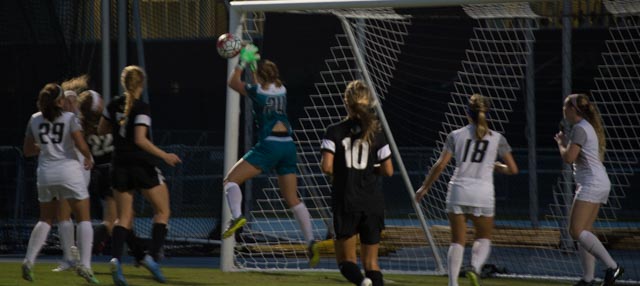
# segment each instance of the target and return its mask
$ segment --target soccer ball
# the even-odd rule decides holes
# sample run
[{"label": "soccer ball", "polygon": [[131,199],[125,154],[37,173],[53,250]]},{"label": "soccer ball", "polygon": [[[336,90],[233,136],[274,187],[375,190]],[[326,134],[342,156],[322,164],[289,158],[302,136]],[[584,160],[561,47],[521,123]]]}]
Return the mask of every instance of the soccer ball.
[{"label": "soccer ball", "polygon": [[242,41],[234,36],[233,34],[229,33],[225,33],[218,37],[217,44],[217,51],[219,55],[223,58],[228,59],[234,57],[238,55],[242,48]]}]

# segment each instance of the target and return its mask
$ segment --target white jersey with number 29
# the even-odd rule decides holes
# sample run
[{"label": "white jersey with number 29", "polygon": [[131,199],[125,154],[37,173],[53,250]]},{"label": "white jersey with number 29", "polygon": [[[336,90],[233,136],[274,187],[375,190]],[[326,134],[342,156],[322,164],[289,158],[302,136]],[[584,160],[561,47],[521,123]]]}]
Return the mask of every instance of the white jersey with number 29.
[{"label": "white jersey with number 29", "polygon": [[447,196],[447,203],[462,206],[485,207],[493,207],[495,203],[495,199],[493,179],[494,164],[498,155],[501,157],[507,153],[511,152],[511,148],[507,142],[506,138],[499,133],[491,130],[480,140],[477,140],[475,136],[475,125],[471,124],[451,132],[447,137],[443,150],[453,154],[456,162],[456,167],[453,175],[449,183],[449,190]]},{"label": "white jersey with number 29", "polygon": [[37,181],[38,185],[67,185],[71,183],[73,186],[79,180],[84,184],[83,169],[82,163],[79,160],[71,133],[82,130],[81,124],[75,114],[68,112],[64,112],[52,122],[44,118],[41,112],[33,114],[27,126],[25,136],[32,136],[41,149],[38,158]]}]

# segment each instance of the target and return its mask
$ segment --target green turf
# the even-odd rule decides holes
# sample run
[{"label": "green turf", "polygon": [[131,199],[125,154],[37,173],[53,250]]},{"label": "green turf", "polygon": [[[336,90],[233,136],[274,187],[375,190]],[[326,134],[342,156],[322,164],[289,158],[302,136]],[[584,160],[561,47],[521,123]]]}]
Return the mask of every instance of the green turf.
[{"label": "green turf", "polygon": [[[333,272],[244,272],[222,273],[219,269],[199,268],[181,268],[167,267],[163,268],[164,273],[168,280],[167,284],[156,283],[145,269],[124,265],[123,270],[130,286],[191,285],[191,286],[218,285],[249,286],[286,286],[290,285],[319,286],[352,286],[337,271]],[[45,285],[58,286],[89,285],[81,278],[72,272],[54,273],[50,270],[56,266],[50,263],[39,263],[34,267],[35,279],[33,283],[21,279],[20,263],[0,263],[0,285]],[[386,286],[415,285],[447,285],[447,277],[441,277],[418,275],[405,275],[385,274]],[[548,281],[534,280],[486,279],[482,281],[482,286],[522,286],[545,285],[571,285],[568,283],[561,283]],[[94,271],[102,285],[113,285],[107,264],[94,264]],[[460,278],[460,286],[470,285],[465,278]]]}]

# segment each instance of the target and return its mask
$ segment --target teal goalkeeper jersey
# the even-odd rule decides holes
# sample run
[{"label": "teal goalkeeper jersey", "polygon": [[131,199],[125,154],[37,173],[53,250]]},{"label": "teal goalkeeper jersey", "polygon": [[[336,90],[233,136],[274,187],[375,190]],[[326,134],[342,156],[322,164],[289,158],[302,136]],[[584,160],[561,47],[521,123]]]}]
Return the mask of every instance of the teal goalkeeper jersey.
[{"label": "teal goalkeeper jersey", "polygon": [[254,104],[253,109],[255,122],[259,131],[259,140],[263,140],[271,134],[271,131],[277,122],[281,122],[286,126],[289,131],[290,136],[292,132],[288,118],[286,114],[286,107],[287,103],[286,96],[286,89],[284,86],[276,87],[273,83],[265,87],[259,84],[246,84],[245,88],[249,96]]}]

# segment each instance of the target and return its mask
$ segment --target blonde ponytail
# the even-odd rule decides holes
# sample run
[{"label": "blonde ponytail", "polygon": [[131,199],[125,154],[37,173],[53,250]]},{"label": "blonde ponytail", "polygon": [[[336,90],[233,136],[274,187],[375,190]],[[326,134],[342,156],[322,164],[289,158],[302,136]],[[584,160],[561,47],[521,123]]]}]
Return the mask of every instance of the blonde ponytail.
[{"label": "blonde ponytail", "polygon": [[118,122],[122,126],[126,124],[127,118],[130,113],[134,103],[138,98],[140,94],[136,94],[138,88],[143,88],[146,76],[144,71],[141,67],[132,65],[124,68],[121,74],[121,84],[125,90],[124,94],[126,99],[125,100],[125,105],[124,114],[123,118]]},{"label": "blonde ponytail", "polygon": [[490,133],[486,116],[490,106],[490,103],[488,98],[476,93],[471,96],[469,102],[468,111],[468,115],[476,126],[475,132],[475,136],[477,140],[481,140],[486,134]]},{"label": "blonde ponytail", "polygon": [[345,91],[345,102],[350,112],[350,117],[358,121],[363,132],[362,140],[371,145],[375,132],[380,131],[380,124],[378,118],[373,110],[375,102],[372,96],[371,91],[365,83],[359,80],[356,80],[349,83]]},{"label": "blonde ponytail", "polygon": [[597,107],[593,102],[591,102],[586,94],[573,94],[568,97],[572,97],[571,101],[575,108],[579,116],[581,116],[591,124],[597,136],[598,140],[598,148],[600,160],[604,162],[604,157],[606,150],[606,138],[603,124],[601,116]]}]

